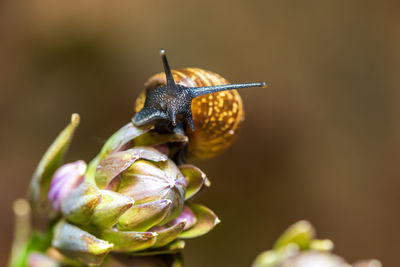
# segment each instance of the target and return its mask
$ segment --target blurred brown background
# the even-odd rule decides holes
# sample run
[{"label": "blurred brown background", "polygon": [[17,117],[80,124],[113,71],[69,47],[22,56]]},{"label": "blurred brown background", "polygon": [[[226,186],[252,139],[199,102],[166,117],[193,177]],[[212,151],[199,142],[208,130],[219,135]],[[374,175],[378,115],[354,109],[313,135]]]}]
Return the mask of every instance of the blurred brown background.
[{"label": "blurred brown background", "polygon": [[372,257],[381,259],[385,266],[398,266],[398,252],[400,248],[400,164],[400,33],[399,1],[334,0],[276,1],[176,1],[136,0],[58,1],[45,0],[29,1],[8,0],[0,2],[0,159],[1,181],[0,206],[2,217],[0,221],[1,243],[0,266],[4,266],[9,252],[13,226],[11,206],[14,199],[24,196],[32,173],[40,158],[56,135],[68,123],[71,112],[81,113],[81,122],[66,161],[79,159],[90,160],[97,152],[106,138],[131,118],[135,98],[149,76],[162,70],[158,49],[166,48],[172,66],[176,68],[192,66],[213,70],[233,82],[269,81],[269,88],[242,90],[247,118],[237,143],[226,154],[198,164],[208,175],[214,185],[199,197],[199,201],[210,207],[220,216],[222,223],[209,235],[188,242],[185,254],[186,266],[249,266],[257,254],[269,248],[280,232],[297,220],[308,219],[316,226],[320,237],[334,239],[336,252],[350,260]]}]

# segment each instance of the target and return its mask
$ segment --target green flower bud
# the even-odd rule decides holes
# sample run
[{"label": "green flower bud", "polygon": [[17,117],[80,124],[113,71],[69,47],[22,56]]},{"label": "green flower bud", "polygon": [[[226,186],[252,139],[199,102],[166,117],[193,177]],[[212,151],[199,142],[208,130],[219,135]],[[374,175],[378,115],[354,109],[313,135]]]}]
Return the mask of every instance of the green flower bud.
[{"label": "green flower bud", "polygon": [[31,202],[40,212],[53,220],[48,230],[53,250],[60,252],[66,261],[92,266],[100,265],[108,253],[127,253],[138,256],[176,253],[184,248],[185,243],[182,239],[197,237],[211,231],[219,221],[216,215],[206,207],[185,201],[193,198],[205,186],[210,186],[210,182],[202,171],[191,165],[177,166],[168,156],[176,155],[189,140],[181,131],[163,134],[153,131],[152,127],[137,128],[131,123],[124,126],[108,139],[99,153],[87,166],[83,161],[78,161],[58,167],[79,122],[79,115],[73,115],[70,124],[60,134],[46,153],[39,165],[31,185]]},{"label": "green flower bud", "polygon": [[365,260],[359,261],[353,264],[353,267],[382,267],[382,263],[379,261],[375,259],[371,259],[373,260]]},{"label": "green flower bud", "polygon": [[310,267],[314,266],[329,267],[350,267],[350,265],[345,262],[345,260],[340,257],[333,254],[321,252],[313,251],[307,251],[297,255],[293,257],[289,257],[276,266],[279,267]]},{"label": "green flower bud", "polygon": [[55,173],[52,179],[50,189],[48,195],[48,199],[52,204],[54,210],[60,211],[61,201],[74,189],[83,181],[83,178],[86,171],[86,163],[83,161],[77,161],[73,163],[66,164],[59,168]]},{"label": "green flower bud", "polygon": [[[169,253],[174,253],[183,248],[184,242],[179,240],[203,235],[212,229],[219,221],[216,215],[206,207],[196,204],[184,202],[199,192],[202,187],[210,184],[204,173],[192,165],[184,165],[179,167],[164,154],[151,147],[137,147],[121,150],[121,145],[116,146],[108,141],[105,146],[113,147],[116,151],[105,149],[103,154],[90,164],[86,173],[84,181],[61,200],[61,212],[66,221],[62,221],[56,228],[53,240],[53,246],[65,256],[88,265],[98,266],[108,252],[142,255]],[[126,142],[114,137],[121,144]]]},{"label": "green flower bud", "polygon": [[274,246],[274,249],[278,249],[286,246],[289,244],[293,243],[297,245],[301,249],[308,249],[310,245],[311,240],[313,239],[315,235],[315,231],[313,227],[309,222],[305,221],[300,221],[291,226],[279,237]]},{"label": "green flower bud", "polygon": [[[299,221],[291,226],[279,237],[274,246],[274,249],[261,253],[255,260],[252,265],[252,267],[319,267],[352,267],[344,259],[331,253],[333,249],[333,242],[328,239],[315,239],[315,231],[313,226],[307,221]],[[375,260],[357,262],[353,267],[381,267],[380,262]]]},{"label": "green flower bud", "polygon": [[44,254],[38,253],[32,253],[29,255],[28,262],[28,266],[31,267],[61,267],[62,265],[61,263],[49,257]]}]

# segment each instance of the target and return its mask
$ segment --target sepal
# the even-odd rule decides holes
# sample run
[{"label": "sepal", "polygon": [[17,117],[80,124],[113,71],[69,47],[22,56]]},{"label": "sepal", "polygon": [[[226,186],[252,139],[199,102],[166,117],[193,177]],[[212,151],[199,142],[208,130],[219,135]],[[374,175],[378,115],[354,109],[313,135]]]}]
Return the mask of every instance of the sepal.
[{"label": "sepal", "polygon": [[212,230],[220,221],[216,215],[211,210],[204,206],[197,204],[190,203],[188,206],[194,214],[196,218],[196,223],[190,228],[181,233],[182,234],[178,237],[181,238],[192,238],[200,236],[205,234]]},{"label": "sepal", "polygon": [[88,182],[84,182],[72,191],[64,200],[61,205],[61,210],[66,219],[76,224],[85,225],[89,224],[95,209],[98,204],[100,203],[102,196],[101,192],[94,186]]},{"label": "sepal", "polygon": [[29,189],[30,199],[31,204],[34,211],[36,213],[42,214],[47,208],[48,203],[47,202],[48,193],[52,177],[56,170],[59,166],[68,147],[71,141],[75,131],[80,122],[80,118],[78,114],[74,113],[71,117],[71,123],[60,133],[47,150],[38,165],[33,175]]},{"label": "sepal", "polygon": [[64,221],[60,221],[55,228],[54,233],[54,237],[52,243],[53,246],[57,249],[65,256],[79,261],[89,266],[98,266],[102,263],[104,258],[112,249],[114,245],[107,241],[100,239],[89,233],[83,230]]}]

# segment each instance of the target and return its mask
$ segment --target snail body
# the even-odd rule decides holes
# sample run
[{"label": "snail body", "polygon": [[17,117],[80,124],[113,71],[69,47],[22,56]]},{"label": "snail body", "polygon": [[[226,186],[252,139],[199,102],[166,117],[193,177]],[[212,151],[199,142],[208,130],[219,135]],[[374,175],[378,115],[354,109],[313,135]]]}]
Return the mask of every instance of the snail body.
[{"label": "snail body", "polygon": [[[241,124],[244,118],[244,114],[242,100],[237,90],[230,90],[228,91],[223,91],[197,97],[192,102],[191,109],[195,130],[192,130],[188,125],[185,127],[187,136],[189,137],[188,150],[189,155],[199,159],[203,159],[213,157],[225,151],[235,140]],[[227,80],[216,73],[198,68],[186,68],[178,70],[171,70],[176,83],[189,87],[199,87],[229,84]],[[166,85],[166,77],[164,73],[159,73],[152,76],[145,84],[145,89],[136,101],[135,111],[138,112],[142,109],[147,91],[160,86]]]},{"label": "snail body", "polygon": [[161,50],[165,73],[159,73],[152,76],[145,84],[145,88],[136,101],[135,109],[136,113],[132,120],[135,125],[140,127],[147,124],[166,125],[173,130],[181,127],[189,139],[187,150],[190,156],[201,159],[213,157],[226,150],[234,141],[244,117],[243,104],[240,96],[236,89],[252,87],[263,87],[266,83],[231,84],[224,78],[213,72],[197,68],[186,68],[178,70],[171,70],[166,59],[165,51]]}]

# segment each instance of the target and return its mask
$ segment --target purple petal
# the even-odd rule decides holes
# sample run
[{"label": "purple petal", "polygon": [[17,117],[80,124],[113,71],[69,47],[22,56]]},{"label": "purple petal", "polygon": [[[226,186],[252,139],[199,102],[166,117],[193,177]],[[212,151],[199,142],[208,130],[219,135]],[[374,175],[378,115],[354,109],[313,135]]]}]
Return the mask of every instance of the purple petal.
[{"label": "purple petal", "polygon": [[60,167],[55,173],[53,177],[48,195],[48,199],[52,204],[53,208],[57,211],[60,211],[60,205],[62,200],[74,189],[82,183],[86,168],[86,163],[80,160],[75,162],[66,164]]},{"label": "purple petal", "polygon": [[150,230],[153,231],[160,231],[172,226],[180,223],[184,221],[186,221],[186,223],[183,230],[186,230],[190,228],[195,224],[196,224],[197,220],[195,215],[189,207],[185,205],[181,214],[175,219],[167,223],[166,225],[154,227]]},{"label": "purple petal", "polygon": [[177,221],[175,222],[180,222],[186,220],[186,224],[184,230],[186,230],[190,228],[195,224],[197,220],[195,215],[189,207],[185,205],[182,212],[179,217],[175,219]]}]

